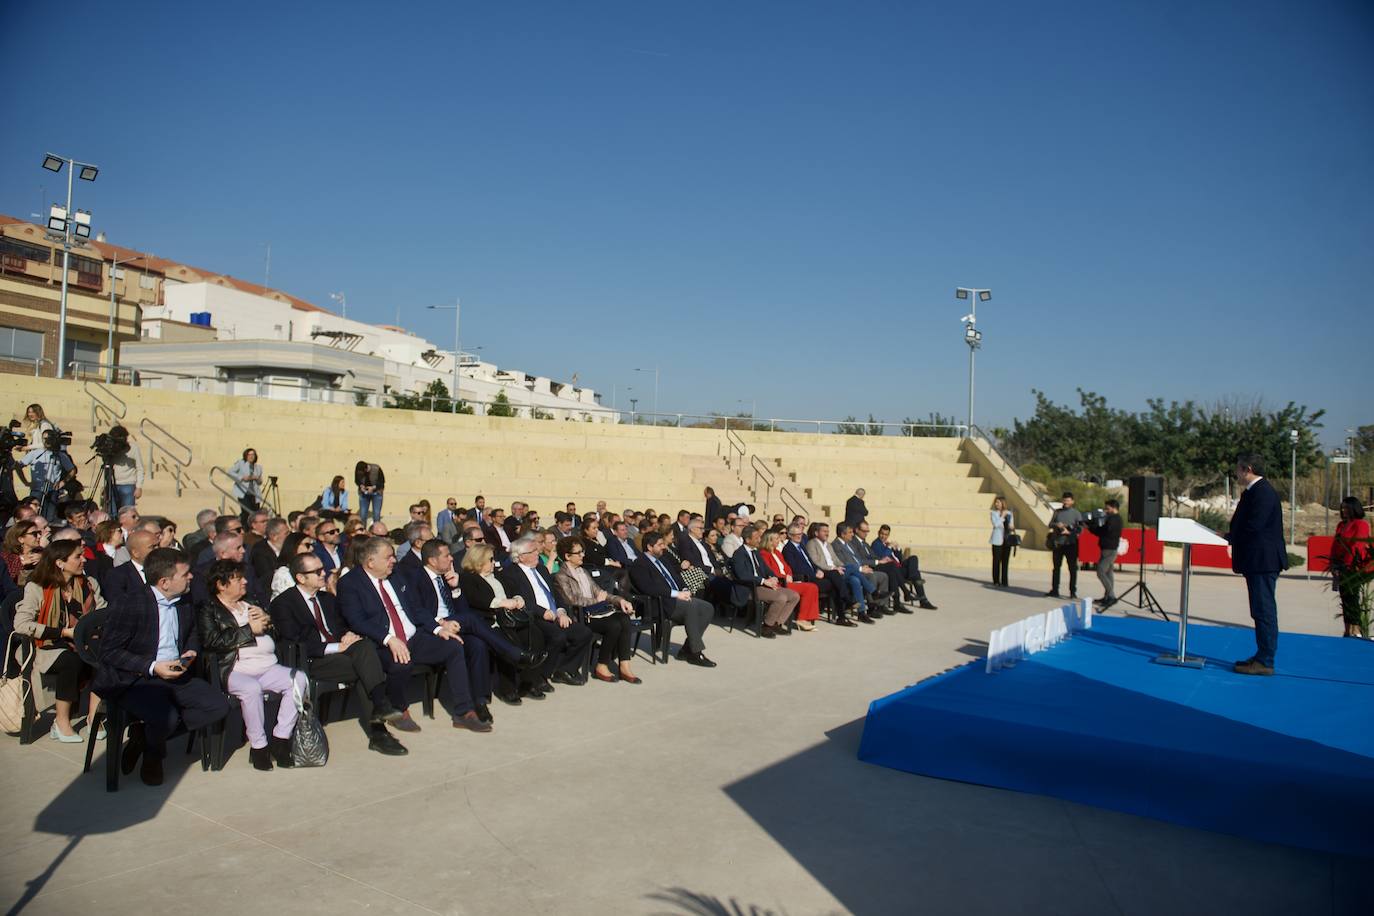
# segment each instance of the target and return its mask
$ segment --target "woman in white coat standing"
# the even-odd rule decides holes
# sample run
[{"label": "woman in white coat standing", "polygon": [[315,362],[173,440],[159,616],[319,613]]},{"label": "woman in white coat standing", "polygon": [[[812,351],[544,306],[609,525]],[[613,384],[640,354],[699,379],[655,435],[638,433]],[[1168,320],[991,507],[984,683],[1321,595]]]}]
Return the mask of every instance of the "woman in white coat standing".
[{"label": "woman in white coat standing", "polygon": [[990,542],[992,555],[992,584],[996,587],[1007,587],[1009,560],[1015,528],[1013,515],[1004,498],[1000,495],[995,498],[990,514],[991,530]]}]

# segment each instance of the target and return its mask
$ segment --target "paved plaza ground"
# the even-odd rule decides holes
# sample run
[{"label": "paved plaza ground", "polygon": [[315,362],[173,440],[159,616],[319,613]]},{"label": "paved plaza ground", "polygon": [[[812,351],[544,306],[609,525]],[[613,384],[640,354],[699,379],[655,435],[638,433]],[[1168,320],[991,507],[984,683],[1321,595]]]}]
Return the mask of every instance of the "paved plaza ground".
[{"label": "paved plaza ground", "polygon": [[[938,609],[845,631],[822,623],[817,632],[768,641],[714,627],[707,635],[716,670],[636,662],[643,686],[592,683],[516,709],[496,704],[493,734],[455,733],[441,717],[405,739],[412,754],[399,760],[368,753],[355,722],[329,725],[334,757],[324,770],[255,772],[240,750],[220,773],[204,773],[173,751],[166,786],[151,790],[129,776],[118,794],[105,794],[103,773],[80,774],[83,746],[0,741],[0,900],[27,914],[444,914],[718,913],[1003,914],[1321,914],[1374,912],[1374,878],[1368,863],[1209,833],[1046,798],[910,775],[859,763],[856,753],[868,701],[981,655],[989,629],[1049,607],[1046,575],[1014,574],[1009,592],[986,588],[977,573],[927,574]],[[1337,635],[1334,601],[1321,580],[1293,576],[1278,586],[1283,629]],[[1206,623],[1246,624],[1244,582],[1228,574],[1199,574],[1193,579],[1193,618]],[[1151,584],[1168,609],[1177,607],[1178,576],[1151,573]],[[1083,594],[1097,594],[1092,573],[1084,573]]]}]

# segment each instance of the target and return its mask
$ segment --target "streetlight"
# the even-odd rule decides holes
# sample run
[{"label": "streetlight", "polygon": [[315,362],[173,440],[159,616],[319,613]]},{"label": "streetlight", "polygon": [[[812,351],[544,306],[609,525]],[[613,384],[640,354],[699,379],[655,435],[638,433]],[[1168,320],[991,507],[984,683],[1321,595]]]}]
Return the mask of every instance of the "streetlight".
[{"label": "streetlight", "polygon": [[42,165],[44,169],[57,173],[66,165],[68,171],[66,208],[55,204],[51,207],[48,223],[49,237],[56,241],[59,235],[63,245],[63,262],[56,378],[65,379],[66,327],[67,322],[70,255],[73,246],[85,246],[83,239],[90,237],[90,211],[73,210],[73,177],[93,182],[99,173],[96,166],[46,152]]},{"label": "streetlight", "polygon": [[341,317],[346,319],[346,295],[343,291],[335,293],[330,293],[328,298],[340,304],[341,312]]},{"label": "streetlight", "polygon": [[1299,431],[1294,429],[1290,431],[1290,439],[1292,454],[1290,489],[1290,545],[1296,545],[1295,531],[1297,506],[1296,499],[1296,450],[1299,438]]},{"label": "streetlight", "polygon": [[653,412],[655,416],[655,423],[657,423],[658,406],[659,376],[659,366],[656,364],[652,370],[645,368],[635,368],[631,371],[640,372],[647,372],[652,371],[654,376]]},{"label": "streetlight", "polygon": [[459,370],[460,360],[460,331],[461,303],[459,298],[455,298],[455,304],[451,306],[445,305],[436,305],[426,306],[430,310],[453,310],[455,314],[455,324],[453,382],[453,399],[456,407],[459,398],[460,376]]},{"label": "streetlight", "polygon": [[962,319],[965,326],[964,339],[969,348],[969,371],[967,435],[972,436],[974,409],[975,351],[981,347],[982,333],[976,326],[976,306],[978,301],[985,302],[990,301],[992,292],[988,289],[958,287],[956,291],[956,300],[969,300],[971,304],[971,312]]}]

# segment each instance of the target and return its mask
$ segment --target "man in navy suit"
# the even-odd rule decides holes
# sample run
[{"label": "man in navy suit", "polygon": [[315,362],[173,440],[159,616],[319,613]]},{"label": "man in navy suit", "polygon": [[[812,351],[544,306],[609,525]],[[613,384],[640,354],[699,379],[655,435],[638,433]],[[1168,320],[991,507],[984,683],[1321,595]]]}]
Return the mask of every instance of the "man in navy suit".
[{"label": "man in navy suit", "polygon": [[[476,732],[490,732],[491,726],[477,715],[469,687],[462,642],[455,627],[437,623],[431,627],[420,612],[413,610],[414,596],[408,600],[389,578],[396,568],[395,550],[388,538],[370,538],[361,549],[359,565],[340,579],[337,588],[339,609],[349,629],[373,641],[378,646],[378,655],[388,676],[388,693],[393,707],[404,711],[408,705],[405,693],[413,664],[442,665],[448,676],[443,681],[442,697],[449,709],[454,727]],[[419,727],[407,713],[393,725],[403,731],[418,731]]]},{"label": "man in navy suit", "polygon": [[[817,568],[807,555],[804,540],[804,524],[794,520],[787,533],[789,538],[782,548],[783,556],[792,570],[795,581],[815,584],[821,597],[834,594],[840,587],[838,583],[839,577],[832,575],[827,576],[825,571]],[[843,602],[842,598],[836,597],[836,602]]]},{"label": "man in navy suit", "polygon": [[188,602],[176,600],[184,594],[190,580],[190,564],[182,552],[168,547],[150,551],[143,566],[149,585],[132,591],[108,614],[101,636],[102,652],[91,690],[141,721],[132,725],[121,763],[124,774],[130,773],[141,755],[140,777],[146,785],[160,785],[163,780],[162,762],[166,752],[166,741],[180,723],[191,732],[223,719],[229,709],[227,696],[204,680],[192,675],[189,669],[200,645],[194,614]]},{"label": "man in navy suit", "polygon": [[117,607],[128,594],[144,589],[147,584],[144,579],[144,562],[157,543],[158,538],[150,532],[142,530],[136,530],[129,535],[126,545],[130,557],[130,561],[114,567],[107,573],[106,578],[101,584],[104,597],[111,608]]},{"label": "man in navy suit", "polygon": [[342,566],[342,552],[340,547],[341,529],[337,520],[327,517],[318,524],[315,534],[314,555],[320,559],[323,564],[326,577],[332,572]]},{"label": "man in navy suit", "polygon": [[868,514],[864,498],[866,494],[864,488],[859,488],[846,502],[844,523],[856,529],[860,522],[864,521]]},{"label": "man in navy suit", "polygon": [[735,581],[734,590],[734,605],[744,606],[752,597],[766,604],[760,635],[766,638],[790,634],[789,622],[800,601],[800,594],[786,588],[761,559],[759,552],[762,530],[751,526],[746,532],[744,542],[731,558]]},{"label": "man in navy suit", "polygon": [[1279,496],[1263,475],[1262,461],[1257,455],[1243,455],[1237,460],[1236,477],[1239,485],[1244,487],[1226,537],[1231,545],[1233,571],[1244,576],[1247,584],[1250,611],[1255,627],[1257,650],[1253,657],[1236,663],[1233,669],[1238,673],[1250,675],[1273,675],[1278,636],[1277,610],[1275,590],[1279,574],[1288,568],[1287,551],[1283,536],[1282,511]]},{"label": "man in navy suit", "polygon": [[[449,545],[437,538],[426,542],[419,551],[423,565],[420,573],[412,575],[406,586],[418,625],[433,627],[452,620],[461,636],[476,712],[485,722],[493,721],[487,704],[492,693],[490,656],[494,656],[512,667],[530,667],[543,662],[542,653],[536,654],[518,647],[472,610],[461,595],[454,595],[458,582]],[[424,618],[423,625],[418,620],[422,613]]]},{"label": "man in navy suit", "polygon": [[663,612],[673,622],[682,624],[686,630],[687,636],[677,656],[681,660],[700,667],[715,667],[716,663],[705,656],[703,635],[714,615],[714,608],[706,601],[693,597],[672,567],[661,559],[667,545],[662,535],[655,531],[648,531],[642,538],[643,551],[630,567],[629,576],[636,591],[643,595],[663,599]]},{"label": "man in navy suit", "polygon": [[607,558],[619,564],[621,568],[627,569],[639,555],[631,540],[627,523],[622,519],[615,522],[606,543]]}]

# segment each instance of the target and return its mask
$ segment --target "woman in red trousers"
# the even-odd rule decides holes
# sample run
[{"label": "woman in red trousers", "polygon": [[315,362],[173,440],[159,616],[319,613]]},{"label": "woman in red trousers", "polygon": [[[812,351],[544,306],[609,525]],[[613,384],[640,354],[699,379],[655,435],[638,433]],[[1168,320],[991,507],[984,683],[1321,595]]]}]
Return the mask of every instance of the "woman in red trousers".
[{"label": "woman in red trousers", "polygon": [[797,628],[803,631],[810,632],[815,630],[814,622],[819,616],[819,598],[818,587],[812,583],[794,581],[791,568],[780,551],[779,544],[782,534],[776,531],[766,531],[760,547],[760,553],[765,563],[782,584],[787,588],[798,593],[800,599],[797,616]]}]

